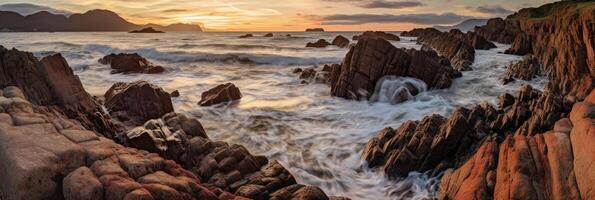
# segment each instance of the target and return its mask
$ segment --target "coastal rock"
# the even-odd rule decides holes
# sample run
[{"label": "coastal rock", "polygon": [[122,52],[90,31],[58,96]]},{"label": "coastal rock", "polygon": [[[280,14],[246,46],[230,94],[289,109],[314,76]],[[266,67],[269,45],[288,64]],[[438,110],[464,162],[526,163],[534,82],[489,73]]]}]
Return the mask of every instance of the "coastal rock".
[{"label": "coastal rock", "polygon": [[162,73],[166,70],[161,66],[155,66],[146,59],[136,53],[128,54],[125,53],[115,54],[112,53],[101,58],[98,62],[102,64],[110,64],[111,70],[112,68],[112,73],[147,73],[151,74]]},{"label": "coastal rock", "polygon": [[338,36],[337,36],[333,39],[332,44],[333,45],[343,48],[345,48],[349,46],[350,42],[349,40],[341,35],[340,35]]},{"label": "coastal rock", "polygon": [[146,28],[142,28],[144,29],[130,31],[129,33],[164,33],[163,31],[159,31],[152,28],[152,27],[148,27]]},{"label": "coastal rock", "polygon": [[417,42],[425,44],[439,52],[443,56],[449,59],[453,67],[454,68],[459,71],[465,71],[472,70],[471,66],[474,61],[475,57],[475,51],[473,46],[470,42],[472,41],[465,39],[468,37],[455,34],[457,32],[449,33],[441,32],[433,28],[428,28],[424,29],[419,29],[408,32],[402,33],[405,35],[410,35],[418,37]]},{"label": "coastal rock", "polygon": [[249,38],[253,37],[253,34],[246,34],[244,35],[238,37],[240,38]]},{"label": "coastal rock", "polygon": [[242,97],[240,90],[234,84],[230,83],[225,83],[227,84],[218,85],[218,86],[207,91],[202,93],[201,98],[201,99],[198,104],[201,106],[210,106],[227,102],[238,100]]},{"label": "coastal rock", "polygon": [[489,20],[485,26],[476,27],[474,31],[488,40],[506,44],[511,44],[515,40],[516,36],[520,32],[518,23],[514,21],[510,20],[511,21],[506,21],[501,18],[494,18]]},{"label": "coastal rock", "polygon": [[306,32],[324,32],[326,31],[322,28],[309,28],[304,31]]},{"label": "coastal rock", "polygon": [[306,46],[306,47],[315,48],[324,48],[332,44],[323,39],[321,39],[316,42],[312,43],[313,42],[308,42]]},{"label": "coastal rock", "polygon": [[523,80],[527,80],[527,81],[531,80],[537,76],[541,74],[541,66],[538,61],[537,58],[531,55],[526,55],[528,56],[524,56],[522,60],[516,63],[511,64],[507,68],[506,76]]},{"label": "coastal rock", "polygon": [[122,121],[129,121],[133,124],[141,124],[151,119],[156,119],[168,113],[173,112],[173,107],[169,93],[166,92],[159,87],[148,83],[144,81],[137,81],[135,82],[125,83],[121,82],[115,83],[105,94],[105,106],[110,113]]},{"label": "coastal rock", "polygon": [[274,36],[273,33],[268,33],[263,36],[265,37],[273,37]]},{"label": "coastal rock", "polygon": [[452,29],[449,33],[454,36],[462,40],[467,44],[471,46],[475,49],[488,50],[494,48],[496,48],[496,45],[475,32],[470,32],[464,33],[457,29]]},{"label": "coastal rock", "polygon": [[389,33],[388,33],[381,31],[367,31],[363,33],[361,34],[363,35],[356,35],[351,39],[356,40],[366,39],[381,38],[390,41],[400,41],[400,38],[396,35]]},{"label": "coastal rock", "polygon": [[457,77],[457,72],[451,68],[448,60],[439,56],[434,52],[426,51],[421,51],[410,49],[406,50],[397,48],[384,39],[362,39],[354,46],[349,51],[340,67],[331,72],[331,95],[351,99],[368,99],[373,93],[377,83],[383,76],[401,76],[417,78],[425,82],[429,88],[435,88],[440,89],[449,87],[452,82],[452,78]]},{"label": "coastal rock", "polygon": [[174,90],[174,91],[170,93],[170,95],[172,98],[177,97],[181,96],[180,95],[179,91],[178,90]]}]

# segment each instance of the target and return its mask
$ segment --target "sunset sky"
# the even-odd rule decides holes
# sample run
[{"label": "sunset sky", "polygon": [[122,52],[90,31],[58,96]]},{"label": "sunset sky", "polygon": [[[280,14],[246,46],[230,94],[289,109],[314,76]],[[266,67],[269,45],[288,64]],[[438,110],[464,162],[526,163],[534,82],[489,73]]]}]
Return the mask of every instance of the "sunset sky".
[{"label": "sunset sky", "polygon": [[355,31],[370,30],[406,30],[417,27],[455,24],[469,18],[485,18],[505,16],[521,8],[536,6],[555,1],[549,0],[399,0],[248,0],[32,0],[22,1],[0,0],[0,4],[15,3],[28,3],[51,7],[60,10],[78,13],[93,9],[106,9],[116,12],[131,22],[139,24],[150,23],[165,24],[182,22],[200,24],[208,30],[215,31],[302,31],[308,27],[322,27],[330,31],[351,30]]}]

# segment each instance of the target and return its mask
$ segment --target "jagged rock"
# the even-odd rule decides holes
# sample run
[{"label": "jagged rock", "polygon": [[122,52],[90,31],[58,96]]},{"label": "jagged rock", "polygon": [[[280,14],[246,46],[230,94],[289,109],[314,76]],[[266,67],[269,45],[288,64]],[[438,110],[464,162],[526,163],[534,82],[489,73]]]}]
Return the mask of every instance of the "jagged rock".
[{"label": "jagged rock", "polygon": [[324,48],[332,44],[323,39],[319,39],[317,42],[311,43],[313,42],[308,42],[306,45],[306,47],[317,48]]},{"label": "jagged rock", "polygon": [[526,55],[528,56],[524,56],[522,60],[516,63],[511,64],[507,68],[506,76],[515,78],[529,81],[530,80],[541,74],[541,67],[537,58],[531,55]]},{"label": "jagged rock", "polygon": [[153,74],[162,73],[166,70],[161,66],[155,66],[150,62],[146,59],[136,53],[128,54],[125,53],[115,54],[112,53],[101,58],[98,62],[102,64],[109,64],[112,69],[112,73],[144,73]]},{"label": "jagged rock", "polygon": [[350,43],[349,39],[346,38],[341,35],[337,36],[333,39],[332,44],[333,45],[343,48],[344,48],[348,47]]},{"label": "jagged rock", "polygon": [[352,40],[357,40],[375,38],[381,38],[390,41],[400,41],[400,38],[396,35],[389,33],[388,33],[381,31],[366,31],[361,35],[357,35],[353,36]]},{"label": "jagged rock", "polygon": [[201,100],[197,103],[201,106],[210,106],[223,103],[237,100],[241,99],[242,95],[239,89],[234,84],[230,83],[226,83],[226,84],[219,85],[216,87],[202,93],[201,98]]},{"label": "jagged rock", "polygon": [[[417,38],[418,42],[425,44],[431,47],[437,51],[442,55],[449,59],[453,67],[454,68],[460,71],[465,71],[472,70],[471,66],[474,61],[475,57],[475,51],[472,45],[469,40],[463,39],[455,34],[451,33],[447,33],[441,32],[433,28],[428,28],[421,30],[413,30],[418,34]],[[409,33],[404,33],[407,35]]]},{"label": "jagged rock", "polygon": [[519,35],[518,24],[512,21],[506,21],[501,18],[495,18],[488,20],[486,26],[476,27],[474,31],[485,38],[491,41],[495,41],[500,43],[509,44],[513,42],[518,33]]},{"label": "jagged rock", "polygon": [[395,47],[387,41],[383,39],[362,39],[354,46],[349,51],[340,67],[332,71],[330,77],[331,81],[331,94],[335,96],[353,99],[366,99],[370,97],[374,91],[377,83],[382,77],[391,75],[411,77],[419,79],[423,81],[431,88],[436,88],[440,89],[449,87],[453,83],[451,79],[460,75],[451,68],[448,60],[439,56],[434,52],[413,50],[414,49],[403,50]]},{"label": "jagged rock", "polygon": [[135,82],[125,83],[121,82],[115,83],[105,94],[105,106],[109,111],[113,115],[117,116],[121,121],[129,121],[133,124],[141,124],[150,119],[156,119],[168,113],[173,112],[173,107],[169,93],[166,92],[159,87],[148,83],[144,81],[137,81]]},{"label": "jagged rock", "polygon": [[480,35],[474,32],[470,32],[464,33],[457,29],[452,29],[449,33],[454,36],[462,40],[467,44],[471,46],[475,49],[490,50],[488,49],[496,48],[496,45],[486,39]]}]

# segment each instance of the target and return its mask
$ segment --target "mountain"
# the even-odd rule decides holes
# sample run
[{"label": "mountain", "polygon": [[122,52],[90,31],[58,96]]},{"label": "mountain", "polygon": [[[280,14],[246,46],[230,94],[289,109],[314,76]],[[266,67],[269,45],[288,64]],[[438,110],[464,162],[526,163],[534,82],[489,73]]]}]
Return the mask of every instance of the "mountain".
[{"label": "mountain", "polygon": [[26,3],[16,3],[14,4],[6,4],[0,5],[0,11],[10,11],[18,13],[22,15],[29,15],[43,11],[46,11],[50,13],[55,14],[68,16],[74,13],[65,10],[61,10],[45,6],[38,5]]},{"label": "mountain", "polygon": [[441,31],[449,31],[453,29],[458,29],[464,32],[466,32],[473,29],[477,26],[482,26],[487,24],[488,19],[468,19],[458,24],[451,26],[435,26],[433,27]]},{"label": "mountain", "polygon": [[174,24],[163,26],[154,24],[140,25],[129,22],[112,11],[96,9],[98,10],[91,10],[81,14],[73,14],[69,16],[56,14],[46,11],[38,12],[30,15],[24,16],[16,12],[8,11],[0,11],[0,30],[8,31],[27,32],[112,32],[127,32],[145,27],[152,27],[158,30],[167,31],[202,31],[201,27],[197,25],[187,24]]}]

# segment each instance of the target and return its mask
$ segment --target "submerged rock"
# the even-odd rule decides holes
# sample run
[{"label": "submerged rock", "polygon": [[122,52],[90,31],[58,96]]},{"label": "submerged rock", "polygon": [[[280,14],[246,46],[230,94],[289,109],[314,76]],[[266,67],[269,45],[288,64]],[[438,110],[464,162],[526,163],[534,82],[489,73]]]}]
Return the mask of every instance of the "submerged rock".
[{"label": "submerged rock", "polygon": [[207,91],[202,93],[201,98],[201,100],[197,103],[201,106],[210,106],[227,102],[238,100],[242,97],[240,90],[234,84],[230,83],[225,83],[227,84],[218,85],[218,86]]},{"label": "submerged rock", "polygon": [[348,47],[350,43],[349,39],[346,38],[341,35],[337,36],[333,39],[332,44],[333,45],[343,48],[344,48]]},{"label": "submerged rock", "polygon": [[317,48],[324,48],[332,44],[323,39],[321,39],[316,42],[312,43],[313,42],[308,42],[306,46],[306,47]]},{"label": "submerged rock", "polygon": [[253,34],[246,34],[244,35],[238,37],[240,38],[249,38],[253,37]]},{"label": "submerged rock", "polygon": [[109,64],[112,69],[112,73],[147,73],[151,74],[162,73],[166,70],[161,66],[155,66],[146,59],[136,53],[128,54],[125,53],[115,54],[112,53],[99,59],[99,63],[104,64]]},{"label": "submerged rock", "polygon": [[134,82],[126,83],[121,82],[115,83],[105,94],[105,106],[110,113],[122,121],[129,121],[133,124],[141,124],[151,119],[156,119],[166,114],[174,111],[169,93],[165,92],[162,88],[148,83],[144,81],[138,81]]},{"label": "submerged rock", "polygon": [[396,76],[411,77],[419,79],[425,82],[429,88],[435,88],[440,89],[449,87],[452,82],[452,78],[457,77],[458,73],[452,69],[448,61],[444,58],[439,56],[434,52],[409,49],[406,50],[397,48],[384,39],[362,39],[354,46],[350,50],[346,56],[341,67],[331,72],[331,95],[351,99],[367,99],[372,95],[379,80],[385,76]]}]

